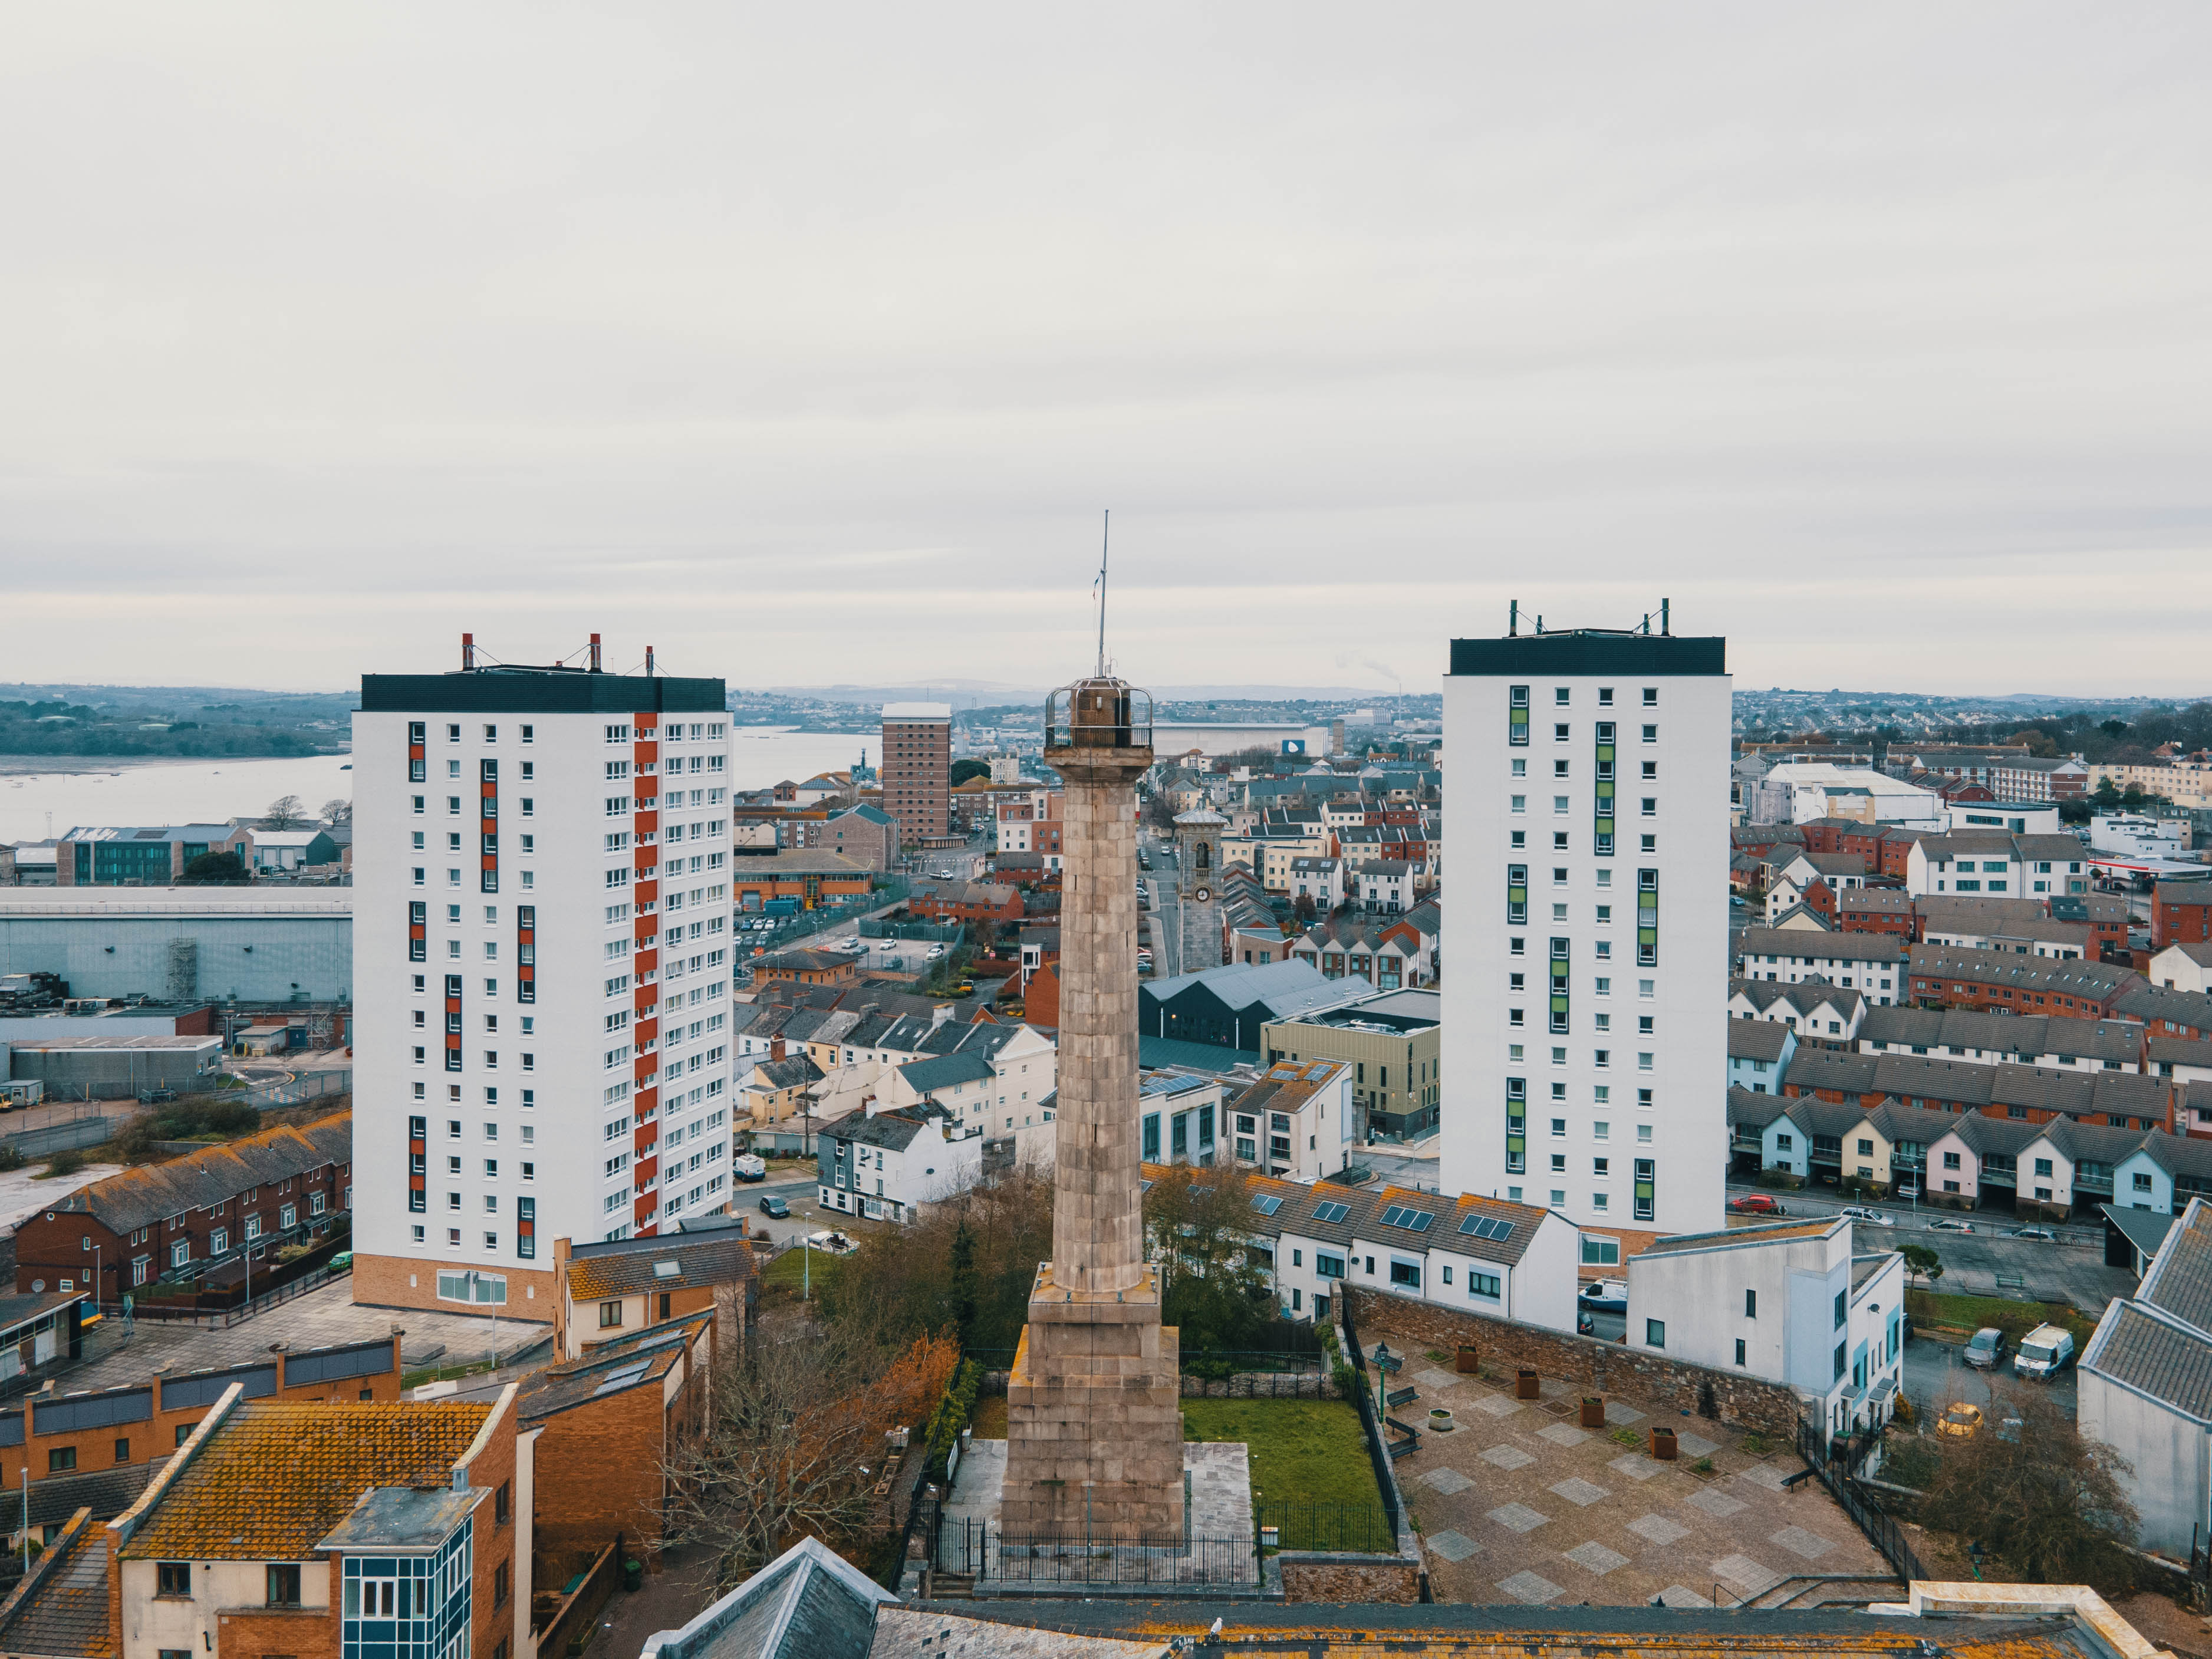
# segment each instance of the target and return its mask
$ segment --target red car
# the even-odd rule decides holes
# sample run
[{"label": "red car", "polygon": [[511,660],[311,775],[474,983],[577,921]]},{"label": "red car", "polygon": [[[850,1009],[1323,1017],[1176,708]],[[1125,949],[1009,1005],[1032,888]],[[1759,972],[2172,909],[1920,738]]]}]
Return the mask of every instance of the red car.
[{"label": "red car", "polygon": [[1731,1200],[1727,1206],[1731,1212],[1744,1214],[1758,1214],[1781,1217],[1788,1213],[1780,1201],[1765,1194],[1753,1194],[1744,1195]]}]

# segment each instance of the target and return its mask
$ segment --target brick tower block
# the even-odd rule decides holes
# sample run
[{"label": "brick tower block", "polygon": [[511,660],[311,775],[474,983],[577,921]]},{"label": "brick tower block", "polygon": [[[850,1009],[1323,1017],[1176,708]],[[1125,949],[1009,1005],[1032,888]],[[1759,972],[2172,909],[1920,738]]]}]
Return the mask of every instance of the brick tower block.
[{"label": "brick tower block", "polygon": [[1148,699],[1122,682],[1101,676],[1055,693],[1048,706],[1045,759],[1065,781],[1065,817],[1053,1260],[1040,1266],[1009,1384],[1008,1448],[1000,1521],[1006,1534],[1179,1535],[1184,1518],[1176,1331],[1162,1327],[1158,1279],[1145,1260],[1142,1228],[1137,1029],[1135,781],[1152,763]]}]

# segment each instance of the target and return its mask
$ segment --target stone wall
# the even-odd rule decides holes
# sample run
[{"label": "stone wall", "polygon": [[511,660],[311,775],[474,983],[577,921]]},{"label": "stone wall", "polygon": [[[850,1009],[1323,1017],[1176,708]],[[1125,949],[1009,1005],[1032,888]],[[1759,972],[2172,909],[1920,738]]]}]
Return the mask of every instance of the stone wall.
[{"label": "stone wall", "polygon": [[1433,1348],[1454,1355],[1462,1344],[1476,1347],[1482,1364],[1495,1373],[1528,1368],[1600,1395],[1618,1388],[1641,1401],[1700,1413],[1708,1387],[1720,1421],[1732,1428],[1789,1438],[1803,1412],[1796,1394],[1785,1386],[1698,1366],[1626,1346],[1510,1321],[1465,1314],[1426,1303],[1346,1285],[1340,1293],[1350,1299],[1361,1341],[1370,1352],[1378,1340],[1417,1353]]},{"label": "stone wall", "polygon": [[[1307,1370],[1282,1372],[1237,1372],[1225,1378],[1207,1378],[1185,1374],[1180,1377],[1180,1396],[1184,1399],[1284,1399],[1328,1400],[1341,1398],[1333,1377],[1327,1372]],[[1010,1372],[1000,1370],[984,1372],[978,1391],[982,1397],[1006,1395]]]},{"label": "stone wall", "polygon": [[1420,1602],[1422,1573],[1419,1560],[1409,1556],[1286,1552],[1277,1557],[1286,1602],[1375,1602],[1405,1605]]}]

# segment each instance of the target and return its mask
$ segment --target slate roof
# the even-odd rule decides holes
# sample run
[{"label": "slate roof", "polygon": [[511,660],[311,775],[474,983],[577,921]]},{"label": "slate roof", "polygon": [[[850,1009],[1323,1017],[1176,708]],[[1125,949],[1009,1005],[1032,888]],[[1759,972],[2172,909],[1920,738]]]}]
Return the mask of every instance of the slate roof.
[{"label": "slate roof", "polygon": [[2130,1072],[2082,1072],[2004,1063],[1990,1063],[1894,1053],[1863,1054],[1814,1048],[1801,1050],[1792,1061],[1786,1087],[1803,1094],[1823,1089],[1862,1096],[1875,1093],[1959,1103],[1971,1108],[2015,1104],[2075,1117],[2115,1115],[2164,1122],[2171,1086],[2167,1080]]},{"label": "slate roof", "polygon": [[211,1208],[250,1188],[297,1178],[329,1165],[351,1163],[351,1112],[347,1110],[302,1127],[280,1127],[155,1164],[132,1169],[94,1182],[53,1205],[57,1212],[88,1213],[113,1232],[127,1233],[192,1210]]},{"label": "slate roof", "polygon": [[[733,1232],[726,1235],[705,1235],[696,1238],[646,1237],[575,1246],[567,1267],[568,1291],[574,1301],[593,1301],[639,1293],[738,1283],[757,1275],[755,1259],[750,1240]],[[665,1265],[673,1265],[672,1273],[660,1271]]]},{"label": "slate roof", "polygon": [[2134,1248],[2154,1256],[2178,1218],[2167,1214],[2117,1205],[2105,1205],[2099,1206],[2106,1221],[2122,1233]]},{"label": "slate roof", "polygon": [[110,1621],[108,1574],[109,1540],[104,1520],[88,1513],[70,1519],[61,1535],[44,1552],[0,1608],[0,1642],[12,1656],[68,1656],[71,1659],[110,1659],[118,1651]]},{"label": "slate roof", "polygon": [[2081,1020],[2063,1016],[2011,1015],[1963,1010],[1929,1010],[1899,1006],[1869,1009],[1860,1032],[1860,1043],[1870,1052],[1926,1048],[1929,1053],[1988,1058],[2054,1054],[2065,1057],[2117,1060],[2131,1068],[2137,1061],[2142,1029],[2126,1022]]},{"label": "slate roof", "polygon": [[2129,989],[2113,1005],[2114,1013],[2152,1025],[2164,1020],[2181,1028],[2212,1031],[2212,995],[2153,985],[2142,981]]},{"label": "slate roof", "polygon": [[2142,981],[2132,969],[2085,960],[2062,960],[1952,945],[1923,944],[1911,948],[1911,972],[1924,977],[1951,980],[1973,984],[1997,984],[2040,992],[2071,994],[2099,1000]]},{"label": "slate roof", "polygon": [[884,1112],[871,1116],[863,1109],[825,1125],[818,1133],[821,1138],[845,1140],[851,1143],[904,1151],[925,1127],[923,1119],[900,1112]]},{"label": "slate roof", "polygon": [[867,1659],[873,1644],[878,1607],[898,1600],[811,1537],[801,1540],[677,1631],[660,1631],[647,1639],[641,1659]]},{"label": "slate roof", "polygon": [[2138,1299],[2191,1326],[2212,1340],[2212,1212],[2201,1199],[2193,1199],[2165,1242],[2137,1291]]},{"label": "slate roof", "polygon": [[1728,1053],[1729,1059],[1771,1061],[1779,1061],[1792,1036],[1789,1028],[1776,1021],[1737,1019],[1728,1021]]},{"label": "slate roof", "polygon": [[1800,957],[1814,960],[1841,960],[1903,964],[1906,949],[1900,936],[1883,933],[1834,933],[1816,934],[1805,931],[1747,927],[1739,937],[1737,949],[1741,958],[1747,962],[1754,956],[1777,955],[1783,963],[1795,963]]},{"label": "slate roof", "polygon": [[1790,1097],[1772,1093],[1758,1093],[1740,1086],[1731,1086],[1726,1094],[1727,1121],[1732,1128],[1741,1126],[1763,1128],[1801,1103]]},{"label": "slate roof", "polygon": [[1262,964],[1225,964],[1146,983],[1140,988],[1144,997],[1154,1004],[1164,1003],[1197,985],[1203,985],[1227,1007],[1240,1010],[1262,1005],[1275,1018],[1289,1018],[1316,1009],[1334,1006],[1372,992],[1373,987],[1356,978],[1326,981],[1312,964],[1292,959]]},{"label": "slate roof", "polygon": [[[88,1510],[94,1522],[103,1523],[129,1509],[155,1474],[167,1466],[169,1455],[164,1452],[148,1460],[74,1474],[34,1479],[32,1483],[28,1520],[33,1528],[64,1524],[80,1509]],[[22,1513],[19,1494],[16,1512],[7,1518],[20,1526]]]},{"label": "slate roof", "polygon": [[996,1076],[991,1057],[981,1052],[963,1051],[911,1062],[898,1068],[899,1077],[918,1093],[927,1095],[937,1090],[963,1083],[989,1079]]},{"label": "slate roof", "polygon": [[352,1511],[363,1492],[379,1486],[449,1486],[453,1464],[465,1454],[493,1407],[472,1402],[290,1402],[256,1401],[237,1404],[181,1470],[149,1493],[152,1505],[121,1552],[123,1559],[231,1560],[311,1559],[317,1544]]},{"label": "slate roof", "polygon": [[2156,1315],[2137,1301],[2118,1300],[2111,1304],[2081,1358],[2082,1366],[2147,1395],[2180,1413],[2201,1421],[2212,1421],[2212,1341]]},{"label": "slate roof", "polygon": [[809,1054],[802,1053],[778,1060],[760,1057],[755,1059],[751,1073],[743,1086],[777,1091],[805,1086],[820,1080],[826,1075]]},{"label": "slate roof", "polygon": [[516,1400],[519,1422],[526,1426],[594,1400],[647,1386],[659,1389],[668,1372],[684,1358],[696,1334],[707,1325],[711,1316],[702,1313],[658,1325],[620,1340],[592,1346],[584,1358],[544,1367],[525,1381]]}]

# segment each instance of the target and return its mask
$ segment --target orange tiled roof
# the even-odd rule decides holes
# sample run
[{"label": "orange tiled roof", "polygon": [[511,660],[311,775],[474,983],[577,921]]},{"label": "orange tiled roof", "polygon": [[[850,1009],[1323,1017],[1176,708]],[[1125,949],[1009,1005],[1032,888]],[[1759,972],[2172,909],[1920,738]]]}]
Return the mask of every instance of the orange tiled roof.
[{"label": "orange tiled roof", "polygon": [[492,1409],[491,1403],[459,1401],[297,1403],[264,1401],[240,1404],[185,1468],[155,1498],[151,1511],[120,1552],[122,1559],[301,1559],[354,1509],[362,1492],[373,1487],[448,1486],[453,1464],[465,1454]]}]

